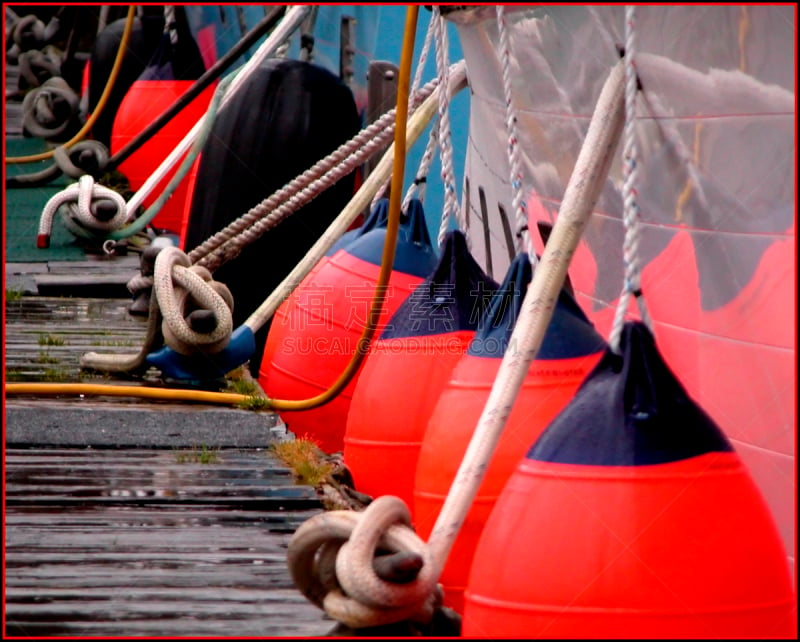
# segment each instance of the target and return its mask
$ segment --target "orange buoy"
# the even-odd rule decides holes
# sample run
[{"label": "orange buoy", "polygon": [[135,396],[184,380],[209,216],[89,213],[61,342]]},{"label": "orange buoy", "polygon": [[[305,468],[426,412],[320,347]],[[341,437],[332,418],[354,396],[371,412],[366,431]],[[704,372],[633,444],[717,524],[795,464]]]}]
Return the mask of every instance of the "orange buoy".
[{"label": "orange buoy", "polygon": [[621,340],[622,356],[607,352],[568,406],[554,419],[517,466],[491,513],[477,547],[465,597],[463,636],[636,639],[669,638],[797,638],[796,599],[780,536],[761,495],[727,438],[709,416],[689,398],[657,350],[652,334],[642,323],[626,323]]},{"label": "orange buoy", "polygon": [[[192,86],[193,81],[179,80],[137,80],[131,87],[119,107],[113,125],[111,137],[111,154],[120,150],[141,131],[165,111],[184,93]],[[203,91],[155,135],[119,165],[119,171],[127,177],[132,190],[137,191],[205,113],[216,87],[215,82]],[[180,235],[184,224],[184,210],[191,197],[188,187],[190,182],[197,172],[198,158],[189,173],[177,187],[170,198],[152,220],[152,226]],[[143,202],[145,209],[153,204],[166,187],[179,168],[181,161],[178,161]]]},{"label": "orange buoy", "polygon": [[[599,360],[605,347],[604,341],[569,294],[563,288],[536,359],[531,364],[485,475],[450,553],[440,578],[445,592],[445,605],[461,613],[463,609],[463,596],[474,551],[483,526],[505,483],[534,440],[554,417],[570,400],[585,377]],[[414,509],[415,525],[421,537],[427,538],[431,532],[488,398],[519,313],[532,271],[527,255],[520,254],[513,261],[467,352],[456,366],[436,405],[427,428],[418,459],[414,490]]]},{"label": "orange buoy", "polygon": [[373,497],[389,494],[400,497],[412,509],[414,482],[417,460],[427,425],[440,394],[458,360],[463,356],[474,335],[483,312],[498,285],[483,272],[470,253],[464,235],[459,231],[451,231],[445,239],[441,258],[435,270],[398,309],[373,345],[353,393],[344,436],[344,460],[353,477],[356,489]]},{"label": "orange buoy", "polygon": [[[379,274],[386,229],[385,221],[339,250],[309,274],[274,314],[267,338],[259,374],[259,381],[269,398],[299,400],[311,398],[325,391],[337,380],[352,357],[367,321]],[[378,333],[401,304],[436,265],[436,256],[428,235],[422,203],[414,198],[401,218],[393,267],[378,323]],[[331,401],[314,409],[281,413],[289,428],[295,435],[314,437],[325,452],[342,451],[347,415],[358,376],[358,372],[343,391]]]},{"label": "orange buoy", "polygon": [[[204,63],[183,11],[177,11],[174,23],[162,35],[160,43],[147,66],[127,91],[115,115],[111,132],[110,150],[113,154],[119,151],[138,134],[155,120],[183,95],[205,71]],[[212,83],[187,105],[153,136],[119,165],[118,170],[128,178],[131,189],[138,190],[205,113],[214,93],[217,83]],[[181,237],[185,204],[189,198],[188,186],[198,168],[197,159],[192,167],[151,222],[153,226]],[[153,204],[165,189],[181,164],[182,158],[167,173],[143,202],[145,209]]]}]

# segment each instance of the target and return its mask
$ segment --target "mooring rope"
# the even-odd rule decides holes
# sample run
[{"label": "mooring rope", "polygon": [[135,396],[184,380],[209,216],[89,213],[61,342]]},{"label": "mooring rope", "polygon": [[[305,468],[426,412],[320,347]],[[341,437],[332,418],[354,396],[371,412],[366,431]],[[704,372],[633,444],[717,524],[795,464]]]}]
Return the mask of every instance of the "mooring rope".
[{"label": "mooring rope", "polygon": [[[456,190],[453,166],[453,153],[451,136],[450,113],[450,105],[447,92],[440,92],[438,108],[438,137],[441,166],[440,170],[444,193],[444,203],[440,227],[437,240],[440,249],[443,245],[448,229],[450,220],[458,221],[460,229],[466,229],[459,219],[460,211]],[[439,6],[434,6],[432,20],[436,25],[435,36],[437,71],[440,85],[447,86],[449,74],[449,46],[446,21],[442,16]]]},{"label": "mooring rope", "polygon": [[[624,72],[621,63],[613,68],[603,87],[549,240],[523,301],[521,311],[485,407],[426,546],[421,549],[409,527],[405,525],[400,498],[385,496],[376,498],[373,511],[345,515],[346,510],[330,519],[324,514],[312,517],[300,527],[290,541],[287,554],[293,577],[309,600],[322,605],[331,616],[353,628],[401,621],[410,617],[423,621],[435,600],[434,591],[445,562],[482,480],[526,374],[541,345],[565,278],[569,265],[607,176],[623,126],[624,114]],[[418,577],[419,584],[410,590],[403,584],[375,580],[369,553],[373,541],[380,541],[390,550],[414,550],[426,560]],[[373,521],[378,517],[393,525],[384,530],[383,540],[373,536],[367,541],[361,540],[356,547],[361,557],[340,563],[347,589],[341,585],[338,555],[334,574],[318,565],[332,555],[316,554],[317,566],[311,563],[321,540],[330,548],[343,547],[342,540],[355,534],[357,523]],[[351,609],[331,609],[328,595],[338,602],[340,589],[347,593]],[[387,545],[390,529],[406,530],[409,541]],[[416,615],[408,615],[415,607],[420,609]]]},{"label": "mooring rope", "polygon": [[635,58],[636,52],[635,5],[625,5],[625,51],[624,58],[625,80],[625,117],[623,159],[623,184],[622,191],[624,208],[623,217],[625,232],[623,243],[624,283],[615,315],[609,339],[609,346],[616,354],[620,354],[620,340],[631,297],[636,298],[642,322],[653,332],[652,321],[641,288],[641,268],[639,260],[640,222],[641,214],[637,199],[636,186],[638,182],[638,153],[636,141],[636,100],[638,93],[638,83]]},{"label": "mooring rope", "polygon": [[[62,144],[68,149],[84,138],[91,129],[108,101],[109,97],[120,71],[121,67],[131,36],[135,15],[135,6],[131,6],[128,12],[125,26],[115,60],[106,85],[95,109],[79,131],[68,141]],[[49,159],[55,154],[51,150],[46,152],[26,156],[5,158],[5,164],[16,164],[31,163]]]},{"label": "mooring rope", "polygon": [[502,80],[506,110],[506,117],[505,121],[507,134],[510,183],[512,190],[512,209],[515,215],[517,251],[527,253],[532,267],[536,266],[538,259],[534,250],[529,230],[529,226],[523,187],[523,178],[521,166],[520,149],[517,128],[518,120],[517,111],[514,105],[512,85],[512,77],[510,69],[511,47],[504,5],[497,5],[496,10],[502,72]]}]

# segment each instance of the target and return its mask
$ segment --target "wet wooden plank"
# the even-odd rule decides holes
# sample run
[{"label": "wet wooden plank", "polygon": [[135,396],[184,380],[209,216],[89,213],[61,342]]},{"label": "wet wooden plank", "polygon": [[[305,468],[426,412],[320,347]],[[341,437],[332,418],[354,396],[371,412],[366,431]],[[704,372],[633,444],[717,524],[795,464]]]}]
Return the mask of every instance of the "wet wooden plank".
[{"label": "wet wooden plank", "polygon": [[[291,534],[301,523],[321,510],[319,503],[313,508],[305,506],[312,489],[294,485],[290,473],[265,451],[220,452],[217,464],[179,464],[171,451],[68,449],[36,450],[9,449],[6,462],[6,496],[11,500],[6,511],[6,634],[30,636],[233,636],[304,637],[324,636],[335,624],[295,589],[286,564],[286,549]],[[265,496],[284,497],[270,508],[253,509],[238,498]],[[158,505],[136,502],[153,492],[161,493]],[[83,504],[62,504],[62,499],[82,494]],[[192,496],[191,504],[180,500]]]}]

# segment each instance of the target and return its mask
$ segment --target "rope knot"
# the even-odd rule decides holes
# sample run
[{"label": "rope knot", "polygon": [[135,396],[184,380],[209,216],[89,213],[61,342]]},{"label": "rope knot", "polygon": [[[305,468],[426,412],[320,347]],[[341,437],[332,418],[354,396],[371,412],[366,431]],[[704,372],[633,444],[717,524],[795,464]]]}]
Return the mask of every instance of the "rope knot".
[{"label": "rope knot", "polygon": [[288,547],[288,565],[296,586],[310,601],[326,611],[329,616],[354,629],[358,629],[410,620],[423,623],[430,622],[436,609],[441,606],[443,594],[433,570],[433,560],[427,545],[411,530],[409,510],[402,500],[386,494],[377,498],[362,512],[348,511],[326,511],[307,520],[294,533]]},{"label": "rope knot", "polygon": [[36,246],[42,249],[49,247],[53,218],[61,206],[66,206],[66,213],[63,220],[68,229],[76,236],[87,238],[97,237],[95,230],[108,231],[120,228],[127,218],[126,204],[121,195],[111,189],[95,183],[91,175],[83,175],[78,181],[56,194],[46,203],[41,216]]},{"label": "rope knot", "polygon": [[233,326],[232,318],[233,298],[228,288],[223,284],[213,280],[210,272],[202,266],[192,265],[187,255],[175,247],[164,247],[158,254],[155,260],[153,289],[163,317],[162,328],[165,344],[180,354],[191,355],[199,351],[208,354],[214,354],[224,349],[229,342]]}]

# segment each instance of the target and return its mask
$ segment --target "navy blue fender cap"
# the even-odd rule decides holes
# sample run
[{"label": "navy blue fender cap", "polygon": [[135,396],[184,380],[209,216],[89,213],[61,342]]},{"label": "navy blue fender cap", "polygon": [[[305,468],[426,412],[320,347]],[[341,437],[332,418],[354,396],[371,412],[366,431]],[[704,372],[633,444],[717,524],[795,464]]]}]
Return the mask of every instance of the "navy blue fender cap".
[{"label": "navy blue fender cap", "polygon": [[[393,270],[422,278],[426,277],[434,270],[438,259],[436,251],[432,247],[425,220],[425,215],[422,203],[417,199],[411,199],[406,211],[402,213],[398,231],[398,236],[393,266]],[[351,255],[363,261],[377,265],[381,264],[388,220],[381,222],[379,221],[373,229],[356,238],[344,248]]]},{"label": "navy blue fender cap", "polygon": [[[469,355],[493,358],[502,358],[511,337],[533,272],[527,253],[520,253],[513,259],[504,279],[480,323],[475,337],[468,350]],[[580,307],[566,289],[562,288],[541,346],[535,360],[553,360],[579,357],[600,352],[606,347],[605,341],[596,331]]]},{"label": "navy blue fender cap", "polygon": [[498,286],[496,282],[485,274],[469,251],[464,233],[453,229],[445,238],[440,259],[432,274],[414,290],[393,315],[380,337],[386,339],[436,335],[465,330],[475,331],[484,312]]},{"label": "navy blue fender cap", "polygon": [[624,324],[620,341],[621,355],[615,354],[609,349],[584,381],[569,404],[557,415],[527,453],[527,459],[548,462],[600,466],[630,466],[660,464],[683,460],[711,452],[731,452],[732,447],[722,431],[704,410],[692,400],[663,359],[648,328],[638,320]]},{"label": "navy blue fender cap", "polygon": [[358,228],[347,231],[338,239],[326,253],[328,257],[333,256],[338,250],[348,246],[348,245],[368,232],[378,227],[386,227],[388,220],[388,211],[389,201],[385,198],[381,198],[372,209],[362,224]]}]

